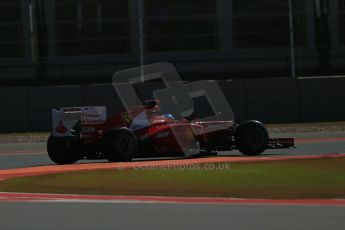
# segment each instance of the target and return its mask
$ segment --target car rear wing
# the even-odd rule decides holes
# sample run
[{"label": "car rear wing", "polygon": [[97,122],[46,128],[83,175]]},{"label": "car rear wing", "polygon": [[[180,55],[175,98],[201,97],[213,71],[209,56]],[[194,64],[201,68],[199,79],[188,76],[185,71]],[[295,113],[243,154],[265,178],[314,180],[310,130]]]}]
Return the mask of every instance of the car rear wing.
[{"label": "car rear wing", "polygon": [[75,125],[79,122],[83,125],[98,124],[102,124],[106,121],[107,115],[106,106],[87,106],[85,107],[65,107],[58,110],[56,109],[52,109],[52,119],[53,135],[58,137],[73,136],[72,130]]}]

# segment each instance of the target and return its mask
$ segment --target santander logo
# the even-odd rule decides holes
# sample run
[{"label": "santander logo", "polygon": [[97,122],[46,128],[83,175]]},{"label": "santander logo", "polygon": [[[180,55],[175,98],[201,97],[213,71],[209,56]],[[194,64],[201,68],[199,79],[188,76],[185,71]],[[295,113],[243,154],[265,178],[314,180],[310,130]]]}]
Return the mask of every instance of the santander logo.
[{"label": "santander logo", "polygon": [[57,133],[63,134],[67,132],[67,128],[66,128],[61,120],[60,121],[58,127],[55,128],[57,129],[55,129]]}]

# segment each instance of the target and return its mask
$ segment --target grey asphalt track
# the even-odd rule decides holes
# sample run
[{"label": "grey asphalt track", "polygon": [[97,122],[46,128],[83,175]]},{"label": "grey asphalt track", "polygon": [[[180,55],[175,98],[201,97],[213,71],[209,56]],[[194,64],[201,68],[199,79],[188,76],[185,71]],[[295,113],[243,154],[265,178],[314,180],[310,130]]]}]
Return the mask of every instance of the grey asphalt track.
[{"label": "grey asphalt track", "polygon": [[[47,165],[51,165],[53,164],[48,157],[45,148],[45,143],[38,143],[34,144],[5,144],[0,145],[0,169],[9,169],[27,167]],[[271,150],[267,150],[261,157],[270,156],[290,156],[311,155],[315,155],[331,153],[345,153],[345,141],[332,141],[328,142],[306,143],[296,143],[297,148],[295,149]],[[230,151],[228,152],[220,152],[219,155],[224,156],[234,157],[243,155],[237,151]],[[103,160],[104,161],[80,161],[77,163],[96,162],[108,162]]]},{"label": "grey asphalt track", "polygon": [[292,206],[250,205],[200,205],[196,204],[192,205],[176,204],[132,204],[110,203],[0,203],[0,230],[18,229],[33,230],[48,229],[52,230],[65,229],[81,229],[85,230],[90,229],[119,229],[123,230],[128,229],[162,229],[166,230],[187,229],[256,229],[275,230],[282,229],[325,230],[323,229],[341,230],[345,230],[345,207]]}]

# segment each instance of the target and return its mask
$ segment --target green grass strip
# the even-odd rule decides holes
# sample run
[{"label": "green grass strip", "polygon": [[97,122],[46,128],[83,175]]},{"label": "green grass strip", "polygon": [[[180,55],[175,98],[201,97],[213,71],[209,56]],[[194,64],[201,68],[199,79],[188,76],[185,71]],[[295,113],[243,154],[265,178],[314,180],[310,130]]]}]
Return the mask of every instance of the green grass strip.
[{"label": "green grass strip", "polygon": [[171,196],[231,197],[246,198],[284,198],[288,199],[297,198],[345,198],[345,158],[337,159],[323,159],[278,161],[246,163],[232,163],[226,167],[224,165],[230,163],[218,163],[206,169],[204,165],[196,165],[192,167],[153,169],[134,169],[121,171],[113,170],[106,170],[84,171],[10,179],[0,182],[0,191],[9,192],[52,193],[106,195],[138,195]]}]

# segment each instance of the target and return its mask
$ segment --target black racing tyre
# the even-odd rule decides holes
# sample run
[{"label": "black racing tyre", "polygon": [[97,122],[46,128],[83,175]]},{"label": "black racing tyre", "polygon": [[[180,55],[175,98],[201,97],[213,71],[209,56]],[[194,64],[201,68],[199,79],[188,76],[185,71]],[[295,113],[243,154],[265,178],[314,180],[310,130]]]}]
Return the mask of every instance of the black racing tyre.
[{"label": "black racing tyre", "polygon": [[80,146],[80,142],[76,139],[68,139],[61,137],[55,137],[51,134],[50,136],[47,143],[47,149],[48,155],[51,160],[57,164],[63,165],[64,164],[72,164],[78,161],[81,157]]},{"label": "black racing tyre", "polygon": [[266,128],[265,128],[263,124],[257,121],[249,121],[240,125],[237,129],[235,137],[236,145],[239,151],[245,155],[250,156],[255,156],[259,155],[265,151],[267,147],[269,140],[268,132]]},{"label": "black racing tyre", "polygon": [[111,162],[126,162],[130,161],[136,156],[137,152],[137,141],[136,137],[134,133],[128,129],[121,129],[112,132],[106,135],[104,139],[104,147],[106,158]]}]

